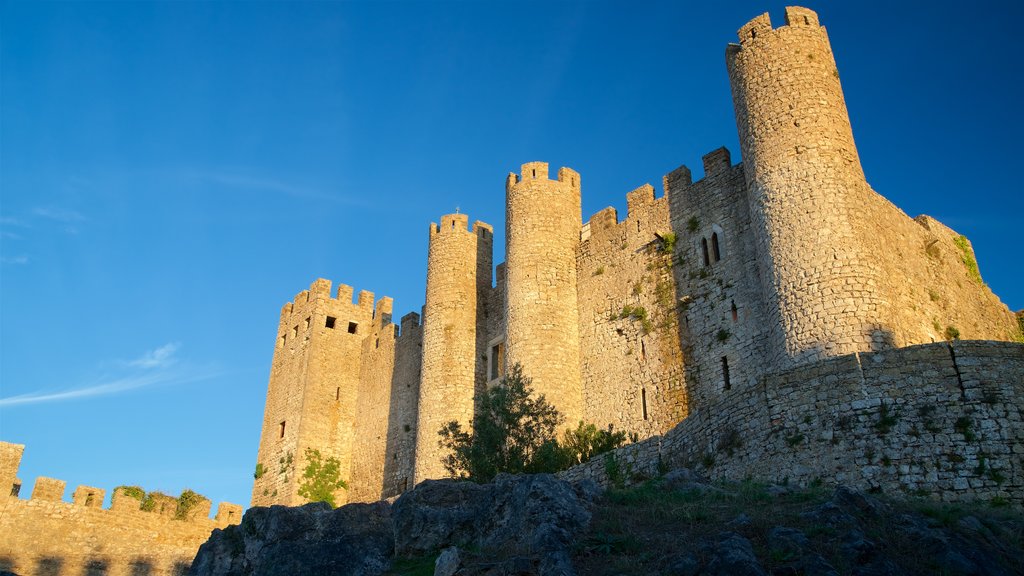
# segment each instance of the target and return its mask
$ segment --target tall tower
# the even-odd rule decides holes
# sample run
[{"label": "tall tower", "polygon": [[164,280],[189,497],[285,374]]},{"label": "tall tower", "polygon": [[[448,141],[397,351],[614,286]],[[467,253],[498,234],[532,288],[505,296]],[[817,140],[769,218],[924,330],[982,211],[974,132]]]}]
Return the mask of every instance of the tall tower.
[{"label": "tall tower", "polygon": [[475,397],[485,384],[486,336],[483,321],[485,291],[491,288],[493,227],[481,222],[475,222],[471,231],[467,230],[468,216],[464,214],[449,214],[442,216],[440,225],[431,223],[428,254],[427,283],[422,334],[422,363],[419,395],[414,482],[447,476],[441,461],[443,455],[438,444],[438,431],[450,421],[457,421],[467,430],[473,419]]},{"label": "tall tower", "polygon": [[577,290],[576,254],[580,240],[581,220],[580,175],[571,169],[561,167],[556,180],[549,180],[547,162],[523,163],[521,175],[509,174],[506,185],[506,323],[507,367],[519,363],[525,375],[532,378],[535,392],[543,394],[566,417],[566,425],[573,426],[583,416],[583,406]]},{"label": "tall tower", "polygon": [[[302,473],[306,466],[305,449],[317,449],[324,458],[333,457],[340,461],[343,480],[350,481],[356,398],[359,386],[362,339],[370,329],[373,316],[373,293],[360,291],[357,304],[352,302],[353,288],[339,284],[336,298],[330,297],[331,281],[319,279],[283,307],[272,365],[253,489],[252,506],[264,506],[273,504],[298,505],[307,501],[298,494]],[[343,489],[334,496],[339,506],[348,500]]]},{"label": "tall tower", "polygon": [[817,14],[805,8],[787,7],[786,25],[773,30],[767,13],[755,18],[738,31],[740,43],[728,46],[726,57],[732,90],[759,265],[766,299],[769,329],[768,358],[774,368],[783,368],[816,359],[884,346],[892,342],[880,322],[882,302],[874,289],[879,272],[864,250],[867,224],[858,212],[869,192],[858,156],[836,66],[825,29],[819,25]]}]

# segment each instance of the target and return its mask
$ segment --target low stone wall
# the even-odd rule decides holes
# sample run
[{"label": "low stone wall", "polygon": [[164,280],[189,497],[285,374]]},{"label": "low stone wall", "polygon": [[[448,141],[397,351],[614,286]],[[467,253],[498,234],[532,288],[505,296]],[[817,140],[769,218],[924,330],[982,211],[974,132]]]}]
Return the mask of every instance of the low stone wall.
[{"label": "low stone wall", "polygon": [[591,478],[604,486],[656,475],[660,470],[683,465],[705,470],[711,477],[806,484],[818,481],[949,501],[1002,501],[1024,506],[1024,424],[1020,408],[1024,392],[1024,344],[988,341],[954,341],[921,345],[873,353],[851,354],[773,374],[744,389],[733,389],[694,413],[667,434],[616,450],[611,458],[599,458],[561,474],[568,480]]},{"label": "low stone wall", "polygon": [[[64,502],[65,482],[39,477],[30,499],[17,498],[18,482],[5,483],[0,490],[0,569],[23,575],[63,575],[78,574],[120,576],[168,576],[186,573],[200,545],[208,539],[213,529],[241,522],[242,506],[220,503],[215,519],[209,519],[210,501],[201,501],[184,520],[175,518],[175,506],[160,501],[152,512],[140,510],[141,501],[118,491],[113,495],[111,509],[102,509],[104,490],[82,486],[75,490],[73,503]],[[12,480],[19,464],[23,446],[0,442],[0,476]]]}]

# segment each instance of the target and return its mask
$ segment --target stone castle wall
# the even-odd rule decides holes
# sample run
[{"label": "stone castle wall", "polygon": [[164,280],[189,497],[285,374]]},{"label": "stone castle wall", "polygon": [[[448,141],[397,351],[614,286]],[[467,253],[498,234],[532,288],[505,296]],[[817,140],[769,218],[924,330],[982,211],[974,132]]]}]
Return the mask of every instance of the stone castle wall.
[{"label": "stone castle wall", "polygon": [[424,308],[422,369],[419,396],[416,448],[415,480],[443,477],[445,473],[441,460],[437,431],[450,421],[456,421],[466,427],[471,424],[474,412],[474,400],[484,384],[487,334],[483,333],[485,328],[486,292],[491,289],[493,231],[489,225],[477,221],[468,231],[468,215],[452,214],[442,217],[440,225],[431,223],[428,259],[426,302]]},{"label": "stone castle wall", "polygon": [[[354,304],[352,287],[339,285],[336,296],[331,298],[331,282],[320,278],[283,308],[271,372],[257,464],[257,475],[253,490],[253,505],[267,505],[274,503],[293,505],[306,502],[297,494],[301,472],[305,467],[305,448],[314,446],[324,458],[333,457],[340,461],[344,479],[351,477],[352,443],[360,379],[362,342],[372,325],[374,312],[372,292],[362,291]],[[335,496],[344,504],[345,490]]]},{"label": "stone castle wall", "polygon": [[21,487],[15,479],[24,446],[0,442],[0,478],[3,482],[0,492],[0,571],[37,575],[85,574],[171,576],[186,573],[200,545],[207,540],[213,530],[241,521],[242,506],[220,503],[215,519],[210,519],[210,501],[201,501],[184,520],[175,518],[175,505],[159,507],[153,511],[140,510],[141,500],[116,491],[110,509],[103,509],[104,490],[80,485],[74,492],[72,503],[64,502],[65,482],[48,478],[38,478],[30,499],[23,499],[11,493]]},{"label": "stone castle wall", "polygon": [[870,353],[855,353],[764,376],[753,390],[733,391],[694,411],[671,432],[614,451],[614,466],[599,458],[561,474],[570,481],[589,477],[606,486],[614,483],[608,472],[620,472],[627,483],[658,474],[660,468],[683,465],[706,471],[711,477],[742,478],[805,485],[818,481],[839,482],[859,488],[952,501],[1001,501],[1024,505],[1024,417],[1019,400],[1024,391],[1024,345],[1009,342],[961,341],[934,343]]},{"label": "stone castle wall", "polygon": [[[863,176],[829,40],[814,11],[790,6],[784,26],[773,28],[766,14],[744,25],[726,55],[744,163],[736,165],[723,147],[703,156],[704,177],[695,183],[685,165],[664,176],[661,198],[649,184],[628,192],[625,220],[609,207],[580,224],[581,175],[564,167],[551,179],[547,162],[528,162],[506,179],[506,262],[497,266],[493,285],[491,227],[456,213],[431,226],[423,326],[412,315],[396,340],[385,320],[351,337],[323,330],[320,317],[327,308],[369,327],[372,301],[328,298],[329,282],[285,307],[273,367],[259,461],[274,473],[254,486],[254,504],[303,502],[294,495],[300,449],[315,446],[341,459],[352,499],[370,500],[399,493],[421,479],[445,476],[437,432],[447,422],[471,423],[477,397],[516,363],[573,427],[579,420],[623,430],[642,440],[621,453],[648,468],[668,440],[685,431],[688,439],[724,433],[739,417],[717,415],[715,406],[744,416],[743,433],[754,439],[776,424],[759,402],[805,377],[807,390],[816,390],[815,378],[851,378],[850,358],[889,358],[908,346],[961,339],[1024,341],[1021,324],[982,282],[969,241],[926,215],[913,220],[871,189]],[[871,388],[871,370],[857,368],[863,391],[847,387],[845,392],[890,397]],[[819,400],[822,414],[850,399],[842,395]],[[277,437],[281,421],[301,423]],[[322,397],[332,394],[337,402],[326,407]],[[313,328],[303,328],[313,309]],[[951,484],[937,475],[934,486]],[[754,470],[750,461],[735,470]]]},{"label": "stone castle wall", "polygon": [[534,390],[543,395],[572,423],[579,420],[583,413],[576,256],[580,240],[581,215],[580,176],[571,169],[561,168],[554,180],[548,178],[548,163],[534,162],[522,165],[521,175],[509,174],[506,183],[506,341],[508,365],[521,364],[524,374],[532,379]]},{"label": "stone castle wall", "polygon": [[766,303],[769,360],[776,369],[818,359],[891,344],[880,327],[887,302],[876,289],[881,272],[867,245],[867,215],[861,210],[868,190],[861,168],[838,75],[827,35],[812,11],[792,6],[786,9],[786,25],[773,29],[766,13],[739,29],[739,45],[729,45],[727,61],[748,188],[748,199]]},{"label": "stone castle wall", "polygon": [[632,432],[644,437],[665,432],[685,416],[688,407],[680,334],[675,306],[677,289],[672,271],[673,259],[668,200],[664,195],[657,199],[651,185],[645,185],[627,194],[627,217],[619,223],[615,209],[607,208],[592,216],[582,230],[580,247],[577,254],[580,355],[584,407],[583,420],[603,427],[611,423],[615,429]]}]

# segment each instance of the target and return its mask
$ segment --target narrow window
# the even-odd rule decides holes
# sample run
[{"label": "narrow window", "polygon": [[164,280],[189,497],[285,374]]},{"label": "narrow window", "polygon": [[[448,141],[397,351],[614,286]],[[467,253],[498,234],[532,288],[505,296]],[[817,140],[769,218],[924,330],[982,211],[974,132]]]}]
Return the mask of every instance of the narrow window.
[{"label": "narrow window", "polygon": [[88,492],[86,498],[85,502],[85,506],[92,506],[95,500],[95,493],[92,492]]},{"label": "narrow window", "polygon": [[339,401],[340,399],[340,387],[337,387],[336,390],[335,401]]},{"label": "narrow window", "polygon": [[712,251],[715,263],[721,259],[720,252],[719,243],[717,233],[712,233]]},{"label": "narrow window", "polygon": [[641,391],[642,409],[643,420],[648,420],[648,413],[646,397],[646,390],[642,389]]},{"label": "narrow window", "polygon": [[279,344],[280,347],[284,347],[286,344],[286,335],[283,335],[280,337]]},{"label": "narrow window", "polygon": [[375,342],[375,348],[379,348],[379,338],[377,338]]},{"label": "narrow window", "polygon": [[706,238],[702,238],[701,243],[703,262],[704,266],[708,266],[710,263],[709,256],[708,243]]},{"label": "narrow window", "polygon": [[311,317],[308,317],[305,319],[304,330],[308,330],[310,326]]},{"label": "narrow window", "polygon": [[329,329],[334,329],[336,321],[336,317],[327,316],[326,319],[325,327]]},{"label": "narrow window", "polygon": [[297,337],[298,335],[298,331],[299,329],[297,325],[293,328],[293,337]]},{"label": "narrow window", "polygon": [[641,338],[641,360],[644,361],[646,360],[646,355],[645,344],[643,340]]},{"label": "narrow window", "polygon": [[639,233],[641,230],[641,223],[638,219],[637,222],[637,229]]},{"label": "narrow window", "polygon": [[493,380],[499,378],[502,364],[503,362],[503,344],[500,342],[492,346],[490,356],[490,379]]},{"label": "narrow window", "polygon": [[536,178],[536,171],[534,168],[532,171],[532,177],[535,178]]},{"label": "narrow window", "polygon": [[351,334],[356,334],[358,325],[356,322],[349,322],[347,332]]},{"label": "narrow window", "polygon": [[279,438],[284,438],[286,425],[286,421],[281,421],[279,427]]},{"label": "narrow window", "polygon": [[752,29],[751,32],[751,39],[757,38],[756,37],[756,33],[757,33],[755,29]]},{"label": "narrow window", "polygon": [[731,309],[732,321],[735,322],[738,320],[738,309],[734,301],[732,301],[731,304]]},{"label": "narrow window", "polygon": [[802,17],[804,18],[805,25],[809,25],[809,18],[806,16]]},{"label": "narrow window", "polygon": [[726,357],[722,357],[721,359],[724,384],[724,390],[730,390],[731,386],[728,362]]}]

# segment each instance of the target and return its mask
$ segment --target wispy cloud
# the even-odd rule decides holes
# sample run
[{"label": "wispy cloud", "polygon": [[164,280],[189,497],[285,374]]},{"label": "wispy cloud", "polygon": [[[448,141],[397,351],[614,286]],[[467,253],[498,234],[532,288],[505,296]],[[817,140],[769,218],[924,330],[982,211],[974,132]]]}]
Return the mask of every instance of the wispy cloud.
[{"label": "wispy cloud", "polygon": [[0,263],[4,264],[19,265],[24,265],[28,264],[30,260],[27,255],[21,255],[10,257],[6,256],[0,257]]},{"label": "wispy cloud", "polygon": [[128,366],[146,369],[159,368],[165,368],[170,366],[176,362],[175,354],[180,347],[180,344],[175,342],[167,344],[147,352],[137,359],[126,362]]},{"label": "wispy cloud", "polygon": [[9,217],[0,217],[0,226],[9,227],[15,227],[28,228],[31,226],[26,222],[17,218]]},{"label": "wispy cloud", "polygon": [[367,205],[362,200],[341,194],[333,194],[316,189],[274,179],[229,172],[204,172],[202,173],[190,173],[189,177],[219,185],[244,191],[277,193],[299,198],[328,201],[336,203],[352,205]]},{"label": "wispy cloud", "polygon": [[60,222],[68,223],[85,221],[86,217],[82,214],[76,211],[52,206],[42,206],[33,208],[32,214],[36,216]]},{"label": "wispy cloud", "polygon": [[145,387],[164,384],[181,384],[213,378],[217,373],[211,370],[191,370],[178,366],[175,354],[180,347],[179,343],[170,343],[152,350],[148,351],[136,359],[121,363],[125,368],[126,374],[109,377],[75,388],[59,391],[41,391],[0,398],[0,407],[75,400],[92,397],[113,395]]}]

